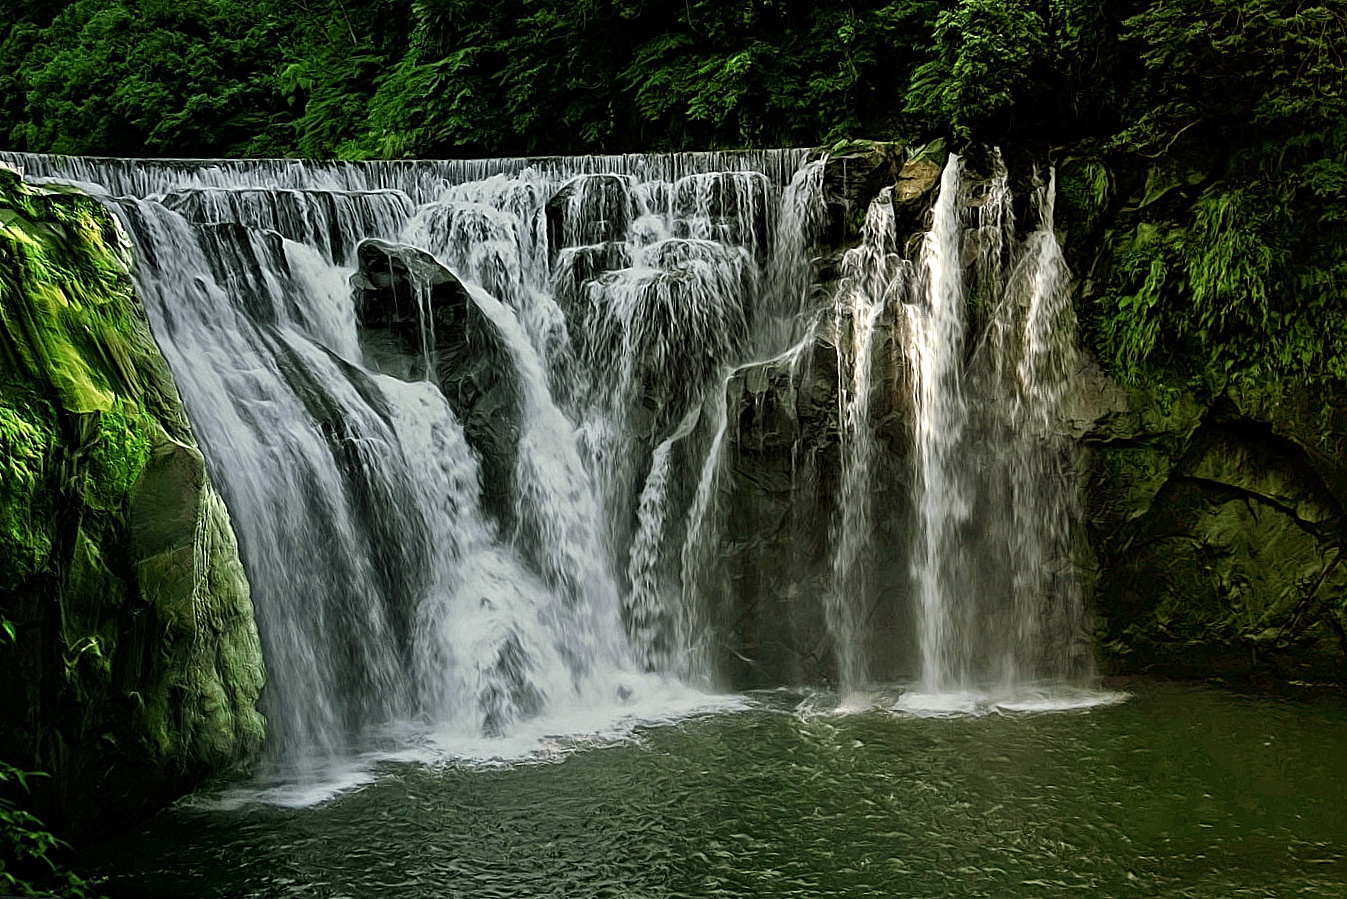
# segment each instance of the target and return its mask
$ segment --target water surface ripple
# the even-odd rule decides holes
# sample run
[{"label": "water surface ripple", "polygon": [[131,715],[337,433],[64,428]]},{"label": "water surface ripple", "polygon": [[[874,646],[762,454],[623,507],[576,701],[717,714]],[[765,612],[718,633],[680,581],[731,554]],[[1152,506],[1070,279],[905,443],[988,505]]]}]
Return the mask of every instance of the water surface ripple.
[{"label": "water surface ripple", "polygon": [[618,745],[559,754],[553,760],[500,766],[388,764],[364,787],[310,808],[178,806],[133,836],[85,858],[111,897],[563,897],[862,896],[943,897],[1342,897],[1347,891],[1347,702],[1257,698],[1192,686],[1142,684],[1126,702],[1074,712],[923,718],[877,709],[848,714],[829,712],[819,698],[785,691],[753,696],[749,709],[644,729]]}]

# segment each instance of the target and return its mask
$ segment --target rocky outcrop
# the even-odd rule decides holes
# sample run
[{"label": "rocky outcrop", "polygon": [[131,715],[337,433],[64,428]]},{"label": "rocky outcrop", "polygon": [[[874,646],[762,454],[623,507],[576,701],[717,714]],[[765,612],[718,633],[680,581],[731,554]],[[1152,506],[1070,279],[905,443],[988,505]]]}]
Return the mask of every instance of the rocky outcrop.
[{"label": "rocky outcrop", "polygon": [[513,476],[520,432],[521,394],[514,361],[502,336],[460,281],[428,252],[372,239],[361,242],[356,253],[359,268],[352,278],[361,343],[367,361],[380,370],[406,380],[433,379],[443,392],[482,463],[483,504],[501,522],[510,520]]},{"label": "rocky outcrop", "polygon": [[829,245],[846,244],[858,235],[860,223],[870,202],[885,187],[892,186],[898,231],[903,234],[915,234],[924,229],[932,193],[940,178],[944,154],[943,140],[909,155],[909,149],[899,144],[865,141],[854,141],[833,149],[830,154],[824,177],[825,199],[829,224],[821,238]]},{"label": "rocky outcrop", "polygon": [[546,202],[545,209],[549,247],[554,256],[560,250],[573,247],[593,246],[622,241],[627,234],[631,219],[631,209],[627,179],[613,174],[580,175],[567,182]]},{"label": "rocky outcrop", "polygon": [[0,550],[0,615],[13,633],[0,638],[0,758],[20,768],[46,770],[52,777],[31,781],[39,811],[49,824],[70,835],[123,826],[187,792],[203,779],[245,764],[260,747],[266,726],[255,706],[265,675],[250,596],[227,511],[209,480],[174,386],[129,281],[127,242],[100,204],[77,192],[28,186],[10,171],[0,170]]},{"label": "rocky outcrop", "polygon": [[727,384],[727,484],[723,495],[727,586],[733,601],[720,606],[728,611],[719,628],[730,640],[719,664],[736,686],[754,687],[787,683],[821,683],[831,678],[836,667],[820,598],[829,589],[830,561],[828,531],[840,458],[837,413],[837,357],[828,336],[820,332],[800,356],[780,358],[738,369]]},{"label": "rocky outcrop", "polygon": [[800,352],[738,368],[727,383],[727,469],[722,502],[726,584],[719,630],[728,637],[718,667],[737,688],[836,682],[837,660],[824,609],[830,590],[860,591],[873,677],[891,681],[916,674],[898,667],[911,661],[912,652],[899,649],[913,640],[908,559],[889,550],[909,543],[911,523],[911,415],[896,322],[888,315],[874,338],[874,388],[870,413],[878,446],[869,480],[872,497],[869,532],[859,536],[862,556],[856,567],[866,575],[858,580],[840,582],[835,567],[838,541],[844,524],[839,502],[845,438],[839,412],[840,379],[851,363],[838,348],[838,325],[830,317],[822,320]]},{"label": "rocky outcrop", "polygon": [[1273,384],[1257,388],[1247,385],[1207,397],[1179,387],[1154,383],[1128,390],[1126,408],[1107,417],[1086,440],[1086,511],[1090,542],[1096,553],[1094,598],[1102,657],[1109,670],[1121,673],[1148,672],[1182,676],[1270,676],[1282,679],[1347,681],[1347,571],[1341,563],[1347,526],[1341,446],[1347,408],[1320,389]]}]

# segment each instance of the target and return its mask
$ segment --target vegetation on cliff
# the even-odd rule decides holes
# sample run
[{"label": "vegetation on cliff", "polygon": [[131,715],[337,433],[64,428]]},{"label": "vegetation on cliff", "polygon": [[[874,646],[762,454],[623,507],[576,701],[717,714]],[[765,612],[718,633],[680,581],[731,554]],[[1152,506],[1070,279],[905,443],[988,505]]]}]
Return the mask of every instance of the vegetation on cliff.
[{"label": "vegetation on cliff", "polygon": [[127,241],[100,203],[77,191],[33,187],[0,168],[0,626],[0,813],[18,828],[0,860],[0,877],[39,873],[55,843],[36,836],[38,817],[63,834],[78,835],[112,820],[150,812],[210,774],[243,761],[261,744],[264,724],[254,705],[262,684],[262,661],[248,590],[223,504],[210,486],[171,379],[131,287]]}]

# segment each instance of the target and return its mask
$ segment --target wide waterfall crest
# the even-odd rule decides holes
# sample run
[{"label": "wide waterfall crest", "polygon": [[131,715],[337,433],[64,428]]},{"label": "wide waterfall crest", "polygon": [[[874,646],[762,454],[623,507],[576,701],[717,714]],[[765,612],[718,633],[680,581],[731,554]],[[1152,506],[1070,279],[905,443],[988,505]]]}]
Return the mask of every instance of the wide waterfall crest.
[{"label": "wide waterfall crest", "polygon": [[[427,744],[451,754],[507,754],[545,734],[587,732],[652,714],[681,713],[704,704],[726,656],[738,653],[723,600],[736,588],[723,563],[742,410],[731,405],[729,386],[747,370],[775,366],[791,384],[813,377],[821,339],[836,362],[837,477],[809,482],[833,505],[821,524],[829,554],[819,596],[827,631],[823,645],[843,692],[867,688],[886,645],[869,632],[874,602],[910,605],[920,684],[913,696],[1090,676],[1081,604],[1067,548],[1075,515],[1070,446],[1055,424],[1076,365],[1068,273],[1052,229],[1052,175],[1035,195],[1036,228],[1019,238],[1005,166],[978,181],[951,156],[919,247],[904,245],[893,188],[881,190],[866,214],[858,245],[834,258],[835,291],[816,284],[829,212],[826,156],[781,152],[427,162],[139,161],[12,156],[32,174],[87,184],[114,209],[137,247],[136,281],[239,535],[272,678],[264,698],[276,760],[293,771],[392,745]],[[910,497],[883,497],[875,489],[893,434],[879,440],[876,408],[910,407]],[[907,557],[911,594],[876,596],[875,560]],[[876,538],[894,503],[911,509],[911,540],[892,546]]]}]

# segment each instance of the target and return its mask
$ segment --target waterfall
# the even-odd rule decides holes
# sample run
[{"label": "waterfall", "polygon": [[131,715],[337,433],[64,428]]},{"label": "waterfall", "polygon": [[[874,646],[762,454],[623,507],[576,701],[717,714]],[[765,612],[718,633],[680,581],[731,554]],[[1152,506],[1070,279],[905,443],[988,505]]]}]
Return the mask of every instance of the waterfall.
[{"label": "waterfall", "polygon": [[[724,408],[723,373],[765,342],[750,334],[756,308],[777,307],[776,287],[800,293],[802,188],[787,189],[801,171],[819,175],[802,150],[765,153],[361,165],[288,161],[139,161],[7,156],[30,174],[82,183],[107,201],[136,244],[136,282],[234,522],[254,593],[271,676],[264,699],[276,758],[298,770],[361,751],[389,729],[424,722],[448,744],[508,735],[569,709],[608,706],[628,715],[680,690],[674,675],[709,684],[695,603],[680,577],[684,541],[695,541],[712,499],[707,489],[679,486],[714,469],[721,439],[694,432],[704,406]],[[499,349],[495,373],[508,390],[476,380],[445,381],[445,371],[485,340]],[[388,323],[369,322],[350,284],[389,291]],[[354,272],[370,239],[385,242],[383,269]],[[410,322],[409,346],[397,343],[403,321]],[[488,448],[481,435],[496,429],[502,439]],[[792,214],[781,237],[782,201]],[[508,464],[486,452],[504,445]],[[457,295],[465,312],[443,307]]]},{"label": "waterfall", "polygon": [[1060,423],[1062,403],[1076,369],[1075,318],[1070,296],[1070,275],[1053,230],[1054,177],[1039,182],[1031,201],[1038,223],[1022,241],[1017,236],[1008,174],[998,152],[993,154],[991,177],[972,185],[961,184],[962,163],[952,156],[942,174],[930,229],[922,240],[912,298],[907,306],[907,351],[914,388],[915,448],[914,503],[919,526],[911,554],[919,627],[921,680],[898,707],[920,713],[972,710],[985,701],[1017,701],[1055,685],[1088,686],[1093,675],[1081,595],[1072,560],[1071,541],[1077,513],[1073,442]]},{"label": "waterfall", "polygon": [[900,254],[891,187],[885,189],[871,202],[862,228],[861,243],[843,256],[841,279],[835,303],[834,340],[839,359],[839,371],[851,376],[838,387],[842,461],[840,493],[829,536],[835,547],[829,592],[826,601],[827,621],[836,645],[839,687],[844,693],[862,688],[868,680],[863,624],[869,595],[865,554],[872,549],[872,469],[877,449],[870,417],[875,341],[881,315],[904,298],[911,266]]},{"label": "waterfall", "polygon": [[1009,684],[1035,675],[1077,679],[1091,675],[1093,668],[1081,623],[1084,619],[1083,599],[1071,562],[1071,534],[1078,511],[1075,486],[1074,443],[1057,424],[1076,367],[1075,314],[1070,295],[1070,273],[1054,233],[1055,172],[1034,191],[1033,206],[1040,220],[1008,270],[1003,298],[994,310],[988,334],[1015,339],[988,340],[973,365],[994,400],[985,407],[1001,421],[991,429],[1007,435],[1004,457],[1012,514],[1006,524],[1012,570],[1012,602],[1002,628],[1000,679]]},{"label": "waterfall", "polygon": [[970,509],[959,479],[956,454],[965,429],[966,403],[962,387],[965,300],[962,264],[962,230],[959,202],[960,171],[958,157],[951,156],[942,174],[931,229],[924,238],[919,263],[925,295],[907,306],[909,340],[907,350],[913,372],[917,473],[917,508],[920,525],[913,552],[913,569],[918,591],[922,689],[936,694],[948,689],[964,677],[960,667],[968,655],[961,652],[952,616],[954,569],[960,565],[957,531]]},{"label": "waterfall", "polygon": [[[835,291],[816,284],[829,208],[825,158],[795,150],[750,153],[373,163],[87,159],[0,154],[28,174],[83,184],[115,211],[136,246],[135,280],[239,537],[271,674],[264,698],[274,759],[300,773],[399,739],[497,755],[513,736],[577,732],[560,716],[600,708],[614,720],[703,703],[731,646],[736,584],[720,567],[730,534],[725,498],[736,486],[733,453],[744,410],[730,406],[729,385],[746,371],[770,366],[792,384],[813,377],[821,339],[836,359],[835,421],[791,447],[792,461],[806,440],[837,440],[836,478],[810,470],[809,493],[831,504],[826,517],[790,516],[826,535],[815,597],[842,692],[865,689],[884,646],[870,632],[873,613],[910,600],[882,589],[873,574],[878,559],[907,558],[921,676],[913,695],[944,695],[993,681],[1006,686],[1091,673],[1069,548],[1075,512],[1070,443],[1055,424],[1075,366],[1069,275],[1052,230],[1052,175],[1035,193],[1036,227],[1019,239],[1005,169],[966,182],[961,160],[949,158],[921,247],[909,254],[890,187],[871,202],[857,245],[835,259]],[[878,439],[875,406],[909,385],[911,496],[879,492],[888,444]],[[912,537],[899,543],[880,525],[910,510]]]}]

